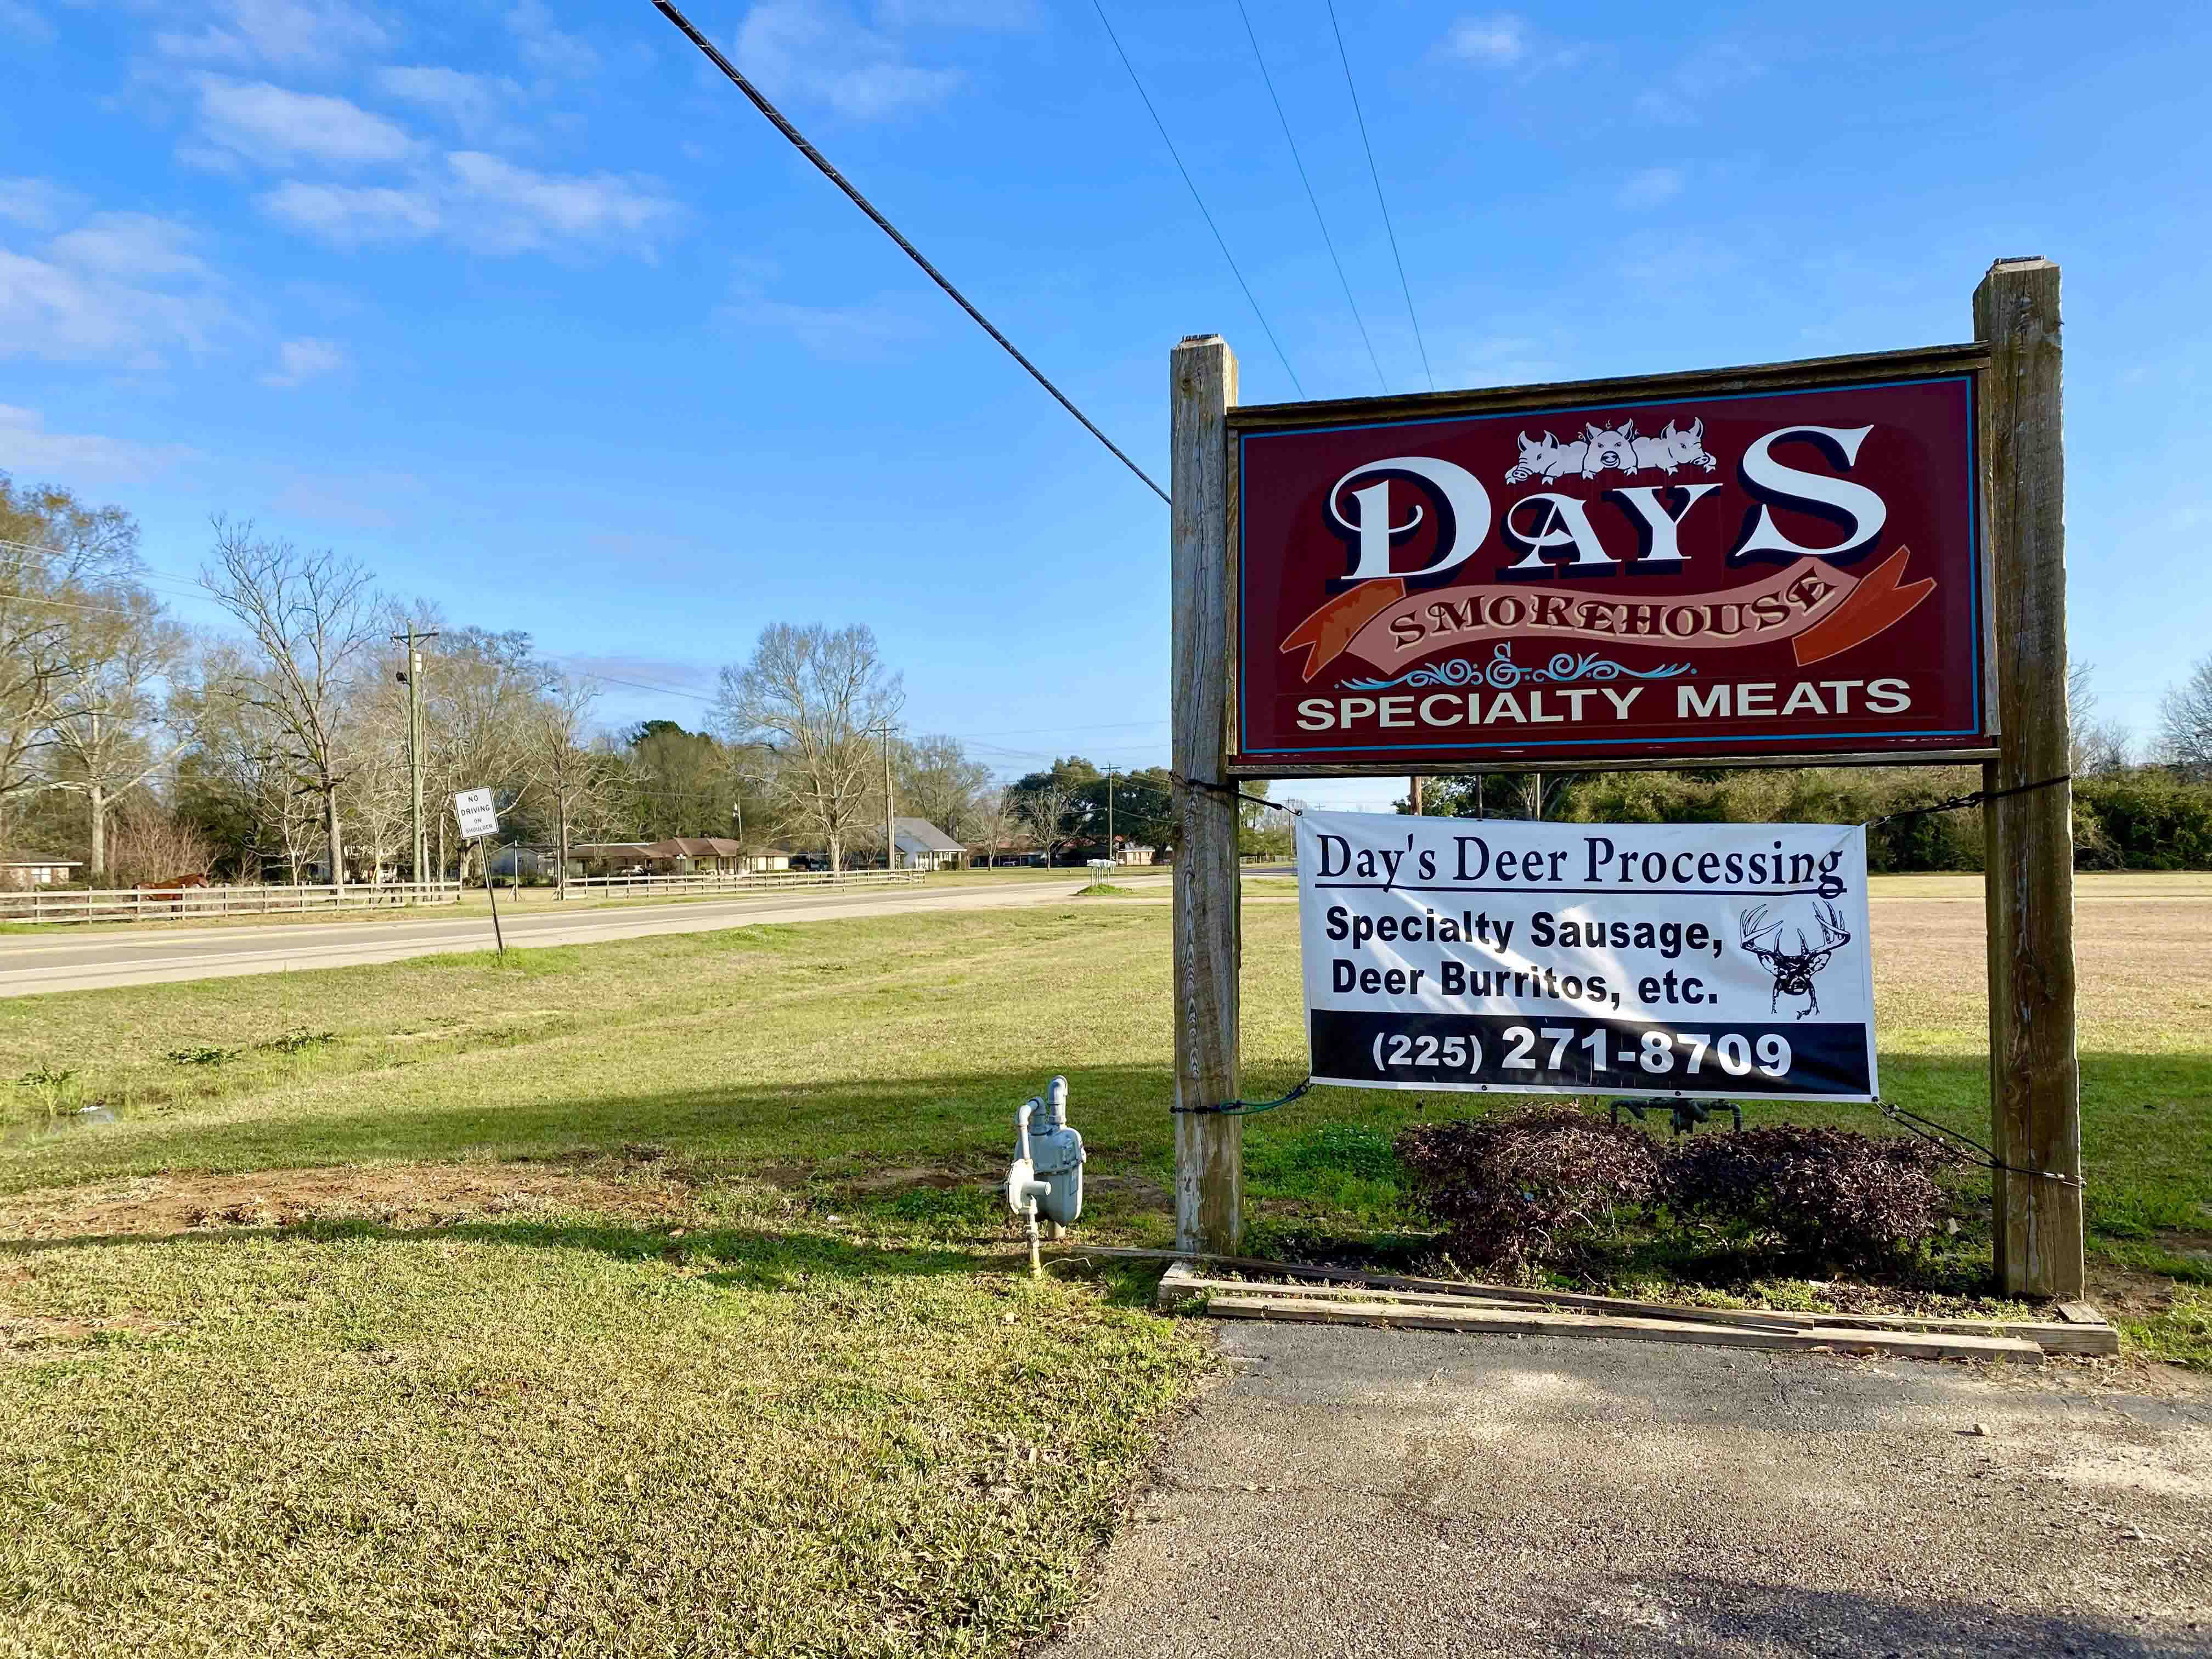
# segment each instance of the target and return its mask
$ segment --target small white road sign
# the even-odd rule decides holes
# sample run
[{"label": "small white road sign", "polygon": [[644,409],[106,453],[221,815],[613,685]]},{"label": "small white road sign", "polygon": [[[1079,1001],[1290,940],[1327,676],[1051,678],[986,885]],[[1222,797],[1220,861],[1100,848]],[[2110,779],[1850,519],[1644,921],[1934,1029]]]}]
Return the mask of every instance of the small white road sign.
[{"label": "small white road sign", "polygon": [[457,793],[453,799],[461,835],[469,840],[497,833],[498,822],[491,788],[480,788]]}]

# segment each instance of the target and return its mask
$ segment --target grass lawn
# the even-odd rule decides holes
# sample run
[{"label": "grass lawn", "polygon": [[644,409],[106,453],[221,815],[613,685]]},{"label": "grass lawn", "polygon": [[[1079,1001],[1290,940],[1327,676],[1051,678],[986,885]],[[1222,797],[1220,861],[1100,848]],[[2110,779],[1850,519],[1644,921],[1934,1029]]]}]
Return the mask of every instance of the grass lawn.
[{"label": "grass lawn", "polygon": [[[1088,1236],[1161,1243],[1170,1236],[1165,907],[1085,899],[1025,909],[830,921],[484,955],[0,1001],[0,1653],[1004,1653],[1073,1606],[1085,1547],[1109,1530],[1164,1419],[1206,1367],[1200,1337],[1145,1311],[1138,1276],[1026,1280],[998,1198],[1016,1103],[1063,1071],[1093,1157]],[[2083,1105],[2098,1288],[2142,1354],[2212,1361],[2212,883],[2130,876],[2081,884]],[[1877,884],[1874,916],[1885,1088],[1902,1105],[1984,1134],[1979,888],[1921,878]],[[1405,1121],[1498,1103],[1328,1090],[1247,1126],[1249,1196],[1259,1248],[1421,1249],[1400,1199],[1388,1140]],[[1246,1092],[1277,1094],[1303,1074],[1294,906],[1263,895],[1246,914]],[[1929,1282],[1956,1290],[1987,1267],[1986,1224],[1972,1215]],[[1750,1115],[1882,1125],[1868,1110],[1760,1105]],[[48,1131],[48,1115],[95,1103],[114,1121]],[[1711,1294],[1808,1294],[1754,1281]],[[1628,1252],[1620,1283],[1655,1266]]]}]

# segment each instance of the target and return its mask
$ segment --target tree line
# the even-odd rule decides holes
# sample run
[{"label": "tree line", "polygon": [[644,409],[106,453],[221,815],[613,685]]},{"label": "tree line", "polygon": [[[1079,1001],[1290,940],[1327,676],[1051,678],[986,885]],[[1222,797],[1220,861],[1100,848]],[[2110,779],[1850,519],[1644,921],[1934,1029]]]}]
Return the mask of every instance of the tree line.
[{"label": "tree line", "polygon": [[[1431,779],[1423,805],[1431,814],[1593,822],[1708,823],[1814,822],[1869,823],[1869,866],[1876,872],[1981,870],[1984,823],[1979,809],[1944,807],[1982,787],[1979,767],[1704,769],[1660,772],[1537,773]],[[2089,869],[2200,869],[2212,867],[2212,656],[2206,657],[2163,696],[2158,730],[2147,746],[2119,723],[2098,718],[2093,665],[2074,664],[2069,671],[2073,821],[2076,866]]]},{"label": "tree line", "polygon": [[[459,843],[449,798],[462,788],[493,788],[507,838],[551,849],[564,874],[577,842],[717,836],[762,851],[783,842],[825,852],[833,867],[883,855],[886,757],[895,806],[964,841],[1003,839],[1017,817],[1006,790],[953,738],[901,732],[904,689],[866,627],[770,625],[747,660],[724,669],[697,731],[662,718],[610,732],[595,720],[600,685],[538,652],[527,634],[455,623],[431,605],[386,594],[360,562],[263,533],[252,522],[216,519],[197,586],[224,614],[224,626],[198,630],[171,617],[139,554],[139,527],[122,507],[88,506],[58,486],[23,486],[0,472],[0,854],[73,859],[96,884],[161,883],[205,872],[246,881],[431,879],[478,872],[478,849]],[[425,867],[415,868],[412,805],[418,765],[424,803]]]}]

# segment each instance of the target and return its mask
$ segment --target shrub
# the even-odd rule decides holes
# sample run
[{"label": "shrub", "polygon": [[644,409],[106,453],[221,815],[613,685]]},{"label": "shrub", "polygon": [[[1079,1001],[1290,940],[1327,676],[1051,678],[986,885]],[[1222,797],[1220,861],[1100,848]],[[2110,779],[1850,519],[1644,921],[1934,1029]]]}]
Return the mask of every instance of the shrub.
[{"label": "shrub", "polygon": [[1699,1136],[1678,1143],[1665,1158],[1664,1201],[1674,1214],[1744,1227],[1753,1234],[1777,1237],[1802,1255],[1833,1265],[1863,1268],[1895,1262],[1927,1242],[1940,1225],[1945,1209],[1944,1192],[1932,1174],[1943,1157],[1938,1148],[1919,1139],[1876,1137],[1842,1129],[1788,1125]]},{"label": "shrub", "polygon": [[1413,1206],[1444,1225],[1451,1249],[1472,1265],[1510,1267],[1556,1256],[1570,1231],[1592,1226],[1613,1209],[1650,1202],[1661,1190],[1658,1156],[1651,1140],[1640,1131],[1567,1110],[1536,1109],[1511,1117],[1412,1126],[1400,1133],[1395,1145]]}]

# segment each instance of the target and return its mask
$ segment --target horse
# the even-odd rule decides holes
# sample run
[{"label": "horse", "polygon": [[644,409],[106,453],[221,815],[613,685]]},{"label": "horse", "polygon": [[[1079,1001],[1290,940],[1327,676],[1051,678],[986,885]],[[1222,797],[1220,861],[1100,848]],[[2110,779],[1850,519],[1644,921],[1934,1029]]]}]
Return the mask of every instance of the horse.
[{"label": "horse", "polygon": [[180,915],[184,912],[183,890],[188,889],[204,889],[210,885],[208,876],[203,872],[187,872],[160,884],[159,890],[144,892],[144,897],[157,902],[169,903],[173,908],[173,913]]}]

